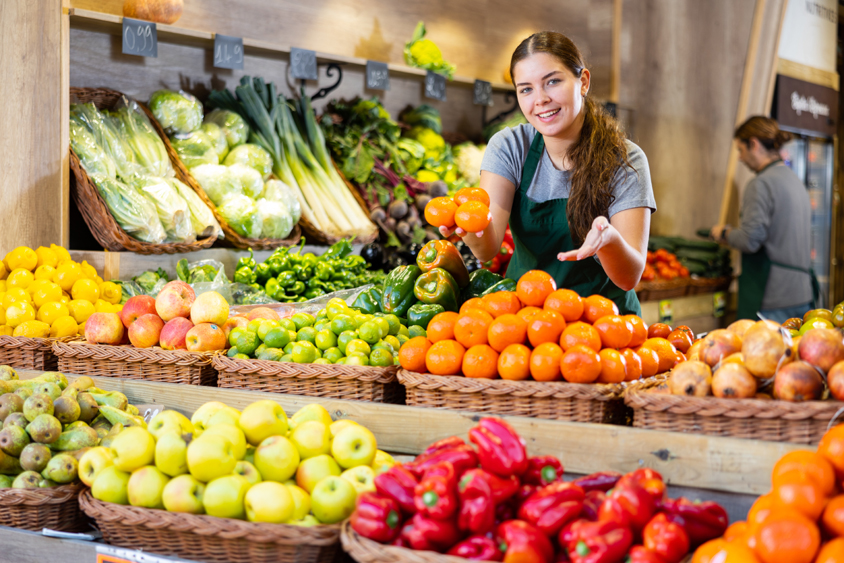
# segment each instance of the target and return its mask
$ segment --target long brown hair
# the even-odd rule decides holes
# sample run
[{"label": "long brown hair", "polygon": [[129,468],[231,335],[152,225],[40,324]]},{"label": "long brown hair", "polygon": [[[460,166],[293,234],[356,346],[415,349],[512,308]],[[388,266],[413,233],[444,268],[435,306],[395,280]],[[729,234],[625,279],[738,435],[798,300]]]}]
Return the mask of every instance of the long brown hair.
[{"label": "long brown hair", "polygon": [[734,137],[748,145],[752,138],[757,138],[764,148],[770,152],[778,151],[786,142],[790,141],[794,137],[791,133],[780,130],[777,121],[764,116],[754,116],[748,119],[735,130]]},{"label": "long brown hair", "polygon": [[[619,167],[623,164],[632,169],[628,161],[624,135],[615,119],[587,95],[584,99],[584,120],[579,139],[569,148],[567,156],[572,164],[571,189],[567,205],[567,218],[574,242],[581,243],[590,229],[595,218],[602,215],[606,216],[614,199],[612,182]],[[544,31],[532,35],[521,42],[512,55],[509,73],[513,76],[516,63],[536,53],[546,53],[555,57],[579,79],[586,66],[583,56],[575,44],[566,36],[557,32]]]}]

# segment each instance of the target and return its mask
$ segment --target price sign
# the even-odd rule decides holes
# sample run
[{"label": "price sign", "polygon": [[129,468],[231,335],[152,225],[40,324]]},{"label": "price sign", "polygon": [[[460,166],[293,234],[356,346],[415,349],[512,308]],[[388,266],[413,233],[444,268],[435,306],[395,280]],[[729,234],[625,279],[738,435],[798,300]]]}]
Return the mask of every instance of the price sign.
[{"label": "price sign", "polygon": [[218,68],[233,69],[243,69],[243,42],[242,38],[218,34],[215,34],[214,45],[214,59],[213,66]]},{"label": "price sign", "polygon": [[303,49],[294,48],[291,48],[290,60],[291,72],[294,79],[313,80],[318,79],[317,68],[316,55],[315,51]]},{"label": "price sign", "polygon": [[118,548],[112,546],[102,545],[98,545],[96,549],[97,554],[96,563],[189,563],[185,560],[148,554],[140,551]]},{"label": "price sign", "polygon": [[385,90],[386,91],[390,89],[390,83],[388,66],[386,63],[373,61],[367,61],[366,66],[366,87],[369,89]]},{"label": "price sign", "polygon": [[122,25],[122,53],[126,54],[157,58],[157,29],[155,23],[124,17]]},{"label": "price sign", "polygon": [[479,80],[475,80],[474,85],[473,103],[476,105],[488,106],[492,106],[492,87],[490,82]]},{"label": "price sign", "polygon": [[426,75],[424,93],[425,97],[442,101],[446,101],[446,77],[432,71],[428,71]]},{"label": "price sign", "polygon": [[660,300],[658,304],[659,314],[659,321],[662,323],[669,324],[669,325],[673,324],[673,309],[671,300]]}]

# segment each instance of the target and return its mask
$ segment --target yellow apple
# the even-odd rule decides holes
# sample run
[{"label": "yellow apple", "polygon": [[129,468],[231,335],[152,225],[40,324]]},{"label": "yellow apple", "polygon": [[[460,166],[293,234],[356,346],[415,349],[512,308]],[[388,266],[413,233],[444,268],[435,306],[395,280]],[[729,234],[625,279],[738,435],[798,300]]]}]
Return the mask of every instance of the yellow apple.
[{"label": "yellow apple", "polygon": [[136,506],[146,508],[164,508],[162,500],[162,493],[165,486],[170,479],[156,467],[149,465],[135,470],[131,475],[127,487],[129,502],[132,506]]},{"label": "yellow apple", "polygon": [[328,476],[319,481],[314,488],[311,497],[311,508],[313,514],[320,522],[328,524],[339,522],[349,517],[355,509],[357,494],[353,485],[347,480],[337,476]]},{"label": "yellow apple", "polygon": [[245,497],[246,518],[251,522],[284,523],[291,519],[295,512],[295,502],[288,488],[284,485],[271,481],[266,481],[251,487]]},{"label": "yellow apple", "polygon": [[267,438],[256,448],[254,456],[254,464],[264,480],[282,483],[293,476],[296,472],[299,465],[300,459],[298,451],[291,441],[282,436],[272,436]]},{"label": "yellow apple", "polygon": [[354,425],[358,425],[358,423],[352,420],[348,419],[342,419],[334,422],[330,425],[330,431],[332,439],[341,431],[349,426]]},{"label": "yellow apple", "polygon": [[319,455],[331,453],[331,437],[329,427],[321,422],[312,420],[299,423],[289,436],[290,441],[296,446],[301,459],[305,459]]},{"label": "yellow apple", "polygon": [[310,495],[305,490],[298,486],[293,482],[288,481],[283,484],[289,489],[295,505],[294,512],[291,520],[298,520],[303,518],[309,514],[311,505],[310,502]]},{"label": "yellow apple", "polygon": [[184,474],[171,479],[164,488],[162,494],[162,501],[166,510],[172,512],[179,512],[195,514],[201,514],[204,512],[203,497],[205,489],[205,485],[189,474]]},{"label": "yellow apple", "polygon": [[330,415],[326,409],[321,405],[316,403],[312,403],[303,407],[290,418],[289,426],[292,431],[300,423],[310,420],[315,420],[321,422],[327,426],[332,425],[332,420]]},{"label": "yellow apple", "polygon": [[114,455],[111,449],[99,446],[90,449],[83,455],[79,462],[78,476],[83,483],[89,487],[92,487],[94,482],[101,471],[108,466],[113,465]]},{"label": "yellow apple", "polygon": [[204,435],[192,441],[188,446],[187,453],[187,462],[190,473],[199,480],[207,483],[215,479],[231,473],[237,462],[234,453],[234,448],[231,441],[221,436],[211,436],[205,437]]},{"label": "yellow apple", "polygon": [[377,443],[374,435],[365,427],[358,425],[347,427],[337,434],[332,442],[331,449],[331,454],[340,466],[346,469],[362,465],[372,465],[377,449]]},{"label": "yellow apple", "polygon": [[175,410],[163,410],[153,417],[146,429],[157,439],[162,435],[169,432],[174,431],[180,434],[193,434],[194,430],[193,425],[187,417]]},{"label": "yellow apple", "polygon": [[[239,428],[234,425],[226,423],[211,424],[202,435],[205,436],[220,436],[228,440],[232,443],[234,456],[237,460],[241,460],[244,456],[246,451],[246,440],[244,434]],[[222,411],[216,415],[211,419],[217,418],[226,411]]]},{"label": "yellow apple", "polygon": [[226,475],[213,480],[207,484],[203,497],[203,503],[205,510],[208,515],[226,518],[234,518],[243,519],[245,515],[244,500],[247,492],[251,486],[247,479],[240,475]]},{"label": "yellow apple", "polygon": [[335,460],[330,455],[320,455],[302,461],[296,472],[296,482],[298,486],[302,488],[310,494],[318,482],[324,478],[330,476],[339,476],[341,473],[341,469]]},{"label": "yellow apple", "polygon": [[139,468],[153,463],[155,452],[155,441],[152,435],[144,428],[135,426],[126,428],[115,437],[111,444],[111,449],[115,452],[114,465],[121,471],[131,472]]},{"label": "yellow apple", "polygon": [[389,454],[381,450],[377,450],[373,461],[371,465],[374,471],[376,476],[387,471],[396,464],[394,458]]},{"label": "yellow apple", "polygon": [[250,485],[255,485],[262,482],[262,477],[255,466],[251,463],[246,461],[238,461],[232,473],[237,475],[241,475],[249,481]]},{"label": "yellow apple", "polygon": [[176,432],[172,431],[158,437],[155,449],[155,466],[165,474],[171,477],[175,477],[182,474],[188,473],[187,456],[187,442],[183,436]]},{"label": "yellow apple", "polygon": [[92,488],[92,496],[101,501],[125,505],[129,505],[128,494],[128,483],[131,475],[128,472],[122,471],[113,465],[109,465],[101,470],[94,481]]},{"label": "yellow apple", "polygon": [[278,403],[268,400],[261,400],[251,404],[242,411],[239,418],[239,424],[246,436],[247,441],[255,447],[265,439],[274,435],[286,436],[288,431],[288,419],[283,409]]},{"label": "yellow apple", "polygon": [[373,469],[370,466],[362,465],[348,469],[341,473],[341,477],[349,481],[354,486],[357,493],[360,494],[369,491],[375,491],[374,481],[375,473]]}]

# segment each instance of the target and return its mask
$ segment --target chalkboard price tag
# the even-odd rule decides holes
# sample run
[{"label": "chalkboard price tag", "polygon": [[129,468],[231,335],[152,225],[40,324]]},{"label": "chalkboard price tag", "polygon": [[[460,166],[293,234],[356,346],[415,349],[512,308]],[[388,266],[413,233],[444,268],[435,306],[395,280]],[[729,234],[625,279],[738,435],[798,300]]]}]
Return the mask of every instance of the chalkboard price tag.
[{"label": "chalkboard price tag", "polygon": [[476,105],[488,106],[492,106],[492,87],[490,82],[479,80],[475,80],[474,85],[473,103]]},{"label": "chalkboard price tag", "polygon": [[157,30],[155,22],[148,22],[124,17],[122,25],[122,54],[134,55],[157,58]]},{"label": "chalkboard price tag", "polygon": [[318,80],[316,55],[315,51],[297,48],[293,47],[290,56],[292,78],[296,79],[313,80]]},{"label": "chalkboard price tag", "polygon": [[386,63],[373,61],[367,61],[366,66],[366,87],[369,89],[385,90],[385,91],[390,89],[390,83],[388,66]]},{"label": "chalkboard price tag", "polygon": [[219,68],[243,70],[243,41],[241,37],[236,37],[218,34],[215,34],[214,45],[214,61],[213,66]]},{"label": "chalkboard price tag", "polygon": [[432,71],[428,71],[425,80],[425,84],[424,95],[429,98],[441,101],[446,101],[446,77]]}]

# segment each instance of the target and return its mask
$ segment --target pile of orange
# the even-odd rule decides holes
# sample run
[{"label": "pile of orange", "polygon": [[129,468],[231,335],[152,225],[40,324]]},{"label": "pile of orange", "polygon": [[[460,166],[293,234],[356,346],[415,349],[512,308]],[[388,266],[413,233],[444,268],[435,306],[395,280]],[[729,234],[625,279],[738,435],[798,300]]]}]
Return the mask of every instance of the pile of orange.
[{"label": "pile of orange", "polygon": [[[515,292],[501,291],[465,301],[459,312],[445,312],[433,317],[427,328],[427,337],[416,337],[404,343],[399,352],[399,362],[404,369],[438,375],[461,375],[473,378],[549,381],[563,380],[574,383],[618,383],[650,376],[670,370],[678,361],[685,361],[685,357],[666,337],[651,335],[642,319],[635,315],[620,315],[617,306],[610,300],[597,294],[582,298],[573,290],[557,289],[552,277],[543,271],[533,270],[526,273],[518,280]],[[690,332],[685,337],[691,347]]]},{"label": "pile of orange", "polygon": [[447,197],[437,197],[430,200],[426,206],[424,213],[426,221],[431,225],[437,227],[443,226],[450,229],[456,226],[469,233],[476,233],[484,230],[490,222],[490,200],[486,191],[479,188],[465,188],[456,192],[453,198]]},{"label": "pile of orange", "polygon": [[844,496],[842,486],[844,479],[844,425],[838,425],[828,431],[820,442],[816,452],[801,450],[789,452],[775,464],[772,474],[772,490],[756,500],[748,514],[747,521],[734,522],[722,537],[704,544],[696,551],[692,563],[740,562],[745,563],[841,563],[844,559]]}]

